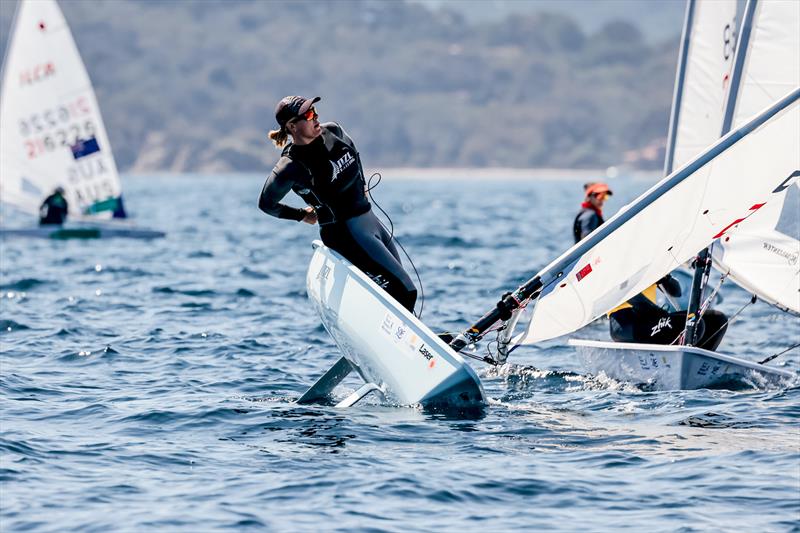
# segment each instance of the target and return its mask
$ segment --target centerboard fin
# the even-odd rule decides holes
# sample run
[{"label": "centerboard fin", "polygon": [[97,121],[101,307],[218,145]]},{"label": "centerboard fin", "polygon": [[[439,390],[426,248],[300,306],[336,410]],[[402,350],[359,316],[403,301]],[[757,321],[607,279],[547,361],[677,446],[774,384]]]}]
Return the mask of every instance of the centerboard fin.
[{"label": "centerboard fin", "polygon": [[298,399],[296,403],[301,404],[305,404],[318,403],[328,397],[334,388],[352,372],[353,367],[345,357],[340,357],[336,363],[324,374]]}]

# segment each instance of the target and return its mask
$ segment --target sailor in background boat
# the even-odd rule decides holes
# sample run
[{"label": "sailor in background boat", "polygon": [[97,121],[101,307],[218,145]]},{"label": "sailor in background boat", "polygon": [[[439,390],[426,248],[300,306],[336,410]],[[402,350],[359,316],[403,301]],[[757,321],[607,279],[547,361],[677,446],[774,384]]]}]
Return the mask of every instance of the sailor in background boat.
[{"label": "sailor in background boat", "polygon": [[61,187],[57,187],[52,194],[47,197],[40,206],[39,213],[40,216],[39,221],[39,225],[61,225],[66,221],[68,210],[68,203],[64,196],[65,190]]},{"label": "sailor in background boat", "polygon": [[[657,288],[669,296],[679,297],[682,291],[679,282],[669,274],[636,296],[609,312],[609,326],[611,338],[617,342],[627,342],[661,344],[675,344],[686,326],[687,311],[668,312],[656,303]],[[726,331],[727,325],[727,316],[719,311],[708,308],[699,321],[696,329],[697,347],[713,351],[718,347]]]},{"label": "sailor in background boat", "polygon": [[599,182],[591,182],[584,185],[585,194],[585,198],[581,206],[581,210],[575,218],[573,226],[573,232],[575,243],[580,241],[604,222],[602,211],[604,203],[608,196],[613,195],[607,184]]},{"label": "sailor in background boat", "polygon": [[[299,96],[286,96],[277,105],[274,114],[280,129],[270,131],[269,137],[277,147],[283,149],[281,156],[264,185],[259,200],[259,209],[272,216],[314,224],[319,223],[321,240],[328,247],[336,251],[374,279],[403,306],[413,312],[417,291],[411,279],[404,269],[398,252],[389,233],[374,214],[366,194],[366,184],[360,158],[354,143],[341,126],[334,122],[320,123],[314,105],[320,98],[311,99]],[[303,210],[279,203],[290,190],[299,195],[308,204]]]}]

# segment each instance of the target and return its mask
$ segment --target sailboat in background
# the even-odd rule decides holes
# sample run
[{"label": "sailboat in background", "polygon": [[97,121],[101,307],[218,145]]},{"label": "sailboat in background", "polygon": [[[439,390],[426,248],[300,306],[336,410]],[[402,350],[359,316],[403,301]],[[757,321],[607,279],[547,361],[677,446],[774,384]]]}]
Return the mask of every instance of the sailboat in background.
[{"label": "sailboat in background", "polygon": [[123,221],[127,216],[123,201],[119,175],[92,85],[65,19],[55,0],[22,0],[18,7],[3,67],[2,88],[0,94],[0,201],[24,213],[37,214],[42,201],[58,187],[62,188],[69,207],[69,223],[63,226],[48,226],[0,229],[1,236],[62,238],[73,237],[114,237],[153,238],[165,236],[163,232],[139,228]]},{"label": "sailboat in background", "polygon": [[[747,117],[800,86],[800,4],[788,2],[749,1],[742,20],[740,37],[734,54],[731,22],[736,10],[736,0],[689,0],[674,97],[665,165],[666,173],[690,160],[706,145],[743,123]],[[708,302],[701,305],[701,295],[707,287],[712,256],[714,265],[724,276],[759,298],[789,312],[800,313],[800,240],[800,198],[797,181],[788,176],[784,194],[762,205],[755,204],[745,224],[733,231],[724,231],[709,250],[702,250],[696,260],[695,278],[689,300],[687,327],[679,346],[637,345],[590,341],[572,340],[588,369],[595,373],[602,371],[616,379],[645,383],[654,388],[700,388],[755,372],[768,379],[780,377],[777,369],[688,347],[694,343],[694,325]],[[757,167],[751,170],[754,177],[762,175]],[[787,145],[788,150],[798,152],[797,145]],[[783,149],[780,145],[764,149]]]}]

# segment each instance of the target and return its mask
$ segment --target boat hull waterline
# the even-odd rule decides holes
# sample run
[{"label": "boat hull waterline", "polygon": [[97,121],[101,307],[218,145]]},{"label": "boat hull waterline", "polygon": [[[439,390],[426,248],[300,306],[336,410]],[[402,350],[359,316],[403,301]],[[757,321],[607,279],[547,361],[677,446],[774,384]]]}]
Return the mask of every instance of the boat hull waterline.
[{"label": "boat hull waterline", "polygon": [[587,371],[596,375],[602,372],[615,380],[645,385],[648,390],[686,390],[708,388],[727,388],[733,385],[745,383],[761,386],[779,386],[796,379],[795,373],[731,356],[691,346],[643,344],[570,339],[568,345],[575,347]]},{"label": "boat hull waterline", "polygon": [[92,224],[84,226],[43,226],[27,228],[6,228],[0,229],[0,238],[38,238],[59,240],[72,239],[94,239],[121,238],[144,239],[153,239],[165,237],[165,233],[160,231],[134,227],[116,227]]}]

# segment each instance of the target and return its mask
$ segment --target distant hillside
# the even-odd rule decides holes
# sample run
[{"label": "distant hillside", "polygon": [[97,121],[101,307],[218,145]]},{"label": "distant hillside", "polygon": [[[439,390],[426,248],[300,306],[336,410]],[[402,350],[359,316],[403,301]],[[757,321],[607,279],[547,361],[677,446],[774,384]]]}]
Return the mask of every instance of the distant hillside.
[{"label": "distant hillside", "polygon": [[584,32],[595,32],[609,22],[616,20],[624,20],[635,24],[642,33],[646,42],[653,44],[673,37],[682,22],[686,6],[686,0],[479,0],[410,0],[435,9],[449,9],[462,14],[470,23],[485,22],[497,22],[510,16],[527,14],[544,11],[558,13],[572,17]]},{"label": "distant hillside", "polygon": [[[225,171],[265,171],[279,154],[267,141],[265,132],[274,127],[273,106],[285,94],[321,95],[321,119],[339,121],[355,139],[367,166],[485,166],[597,168],[626,161],[639,166],[660,167],[658,148],[666,133],[681,21],[670,21],[672,38],[651,43],[633,23],[612,19],[590,33],[583,30],[572,14],[546,12],[515,14],[501,20],[470,23],[459,10],[383,0],[350,0],[330,2],[137,0],[94,1],[76,0],[61,4],[95,85],[117,159],[122,170]],[[0,29],[5,44],[15,2],[0,0]]]}]

